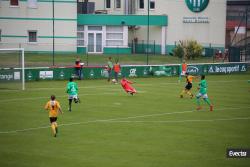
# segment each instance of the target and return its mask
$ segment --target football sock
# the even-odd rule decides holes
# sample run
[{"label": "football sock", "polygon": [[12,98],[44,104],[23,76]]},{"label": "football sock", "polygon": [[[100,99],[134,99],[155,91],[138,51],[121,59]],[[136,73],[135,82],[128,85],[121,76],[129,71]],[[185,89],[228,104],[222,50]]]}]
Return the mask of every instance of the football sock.
[{"label": "football sock", "polygon": [[200,100],[197,96],[196,101],[197,105],[200,106]]},{"label": "football sock", "polygon": [[186,91],[184,90],[183,90],[180,95],[181,96],[183,96]]},{"label": "football sock", "polygon": [[56,121],[54,124],[55,128],[55,132],[58,133],[58,127]]},{"label": "football sock", "polygon": [[73,99],[75,103],[78,103],[78,99],[76,98]]},{"label": "football sock", "polygon": [[192,97],[193,97],[193,94],[189,91],[187,91],[187,94]]},{"label": "football sock", "polygon": [[69,111],[71,111],[71,109],[72,99],[69,99]]},{"label": "football sock", "polygon": [[55,134],[56,136],[56,132],[54,123],[51,124],[51,128],[54,136]]},{"label": "football sock", "polygon": [[205,98],[204,100],[210,107],[211,105],[211,103],[209,99],[207,98]]}]

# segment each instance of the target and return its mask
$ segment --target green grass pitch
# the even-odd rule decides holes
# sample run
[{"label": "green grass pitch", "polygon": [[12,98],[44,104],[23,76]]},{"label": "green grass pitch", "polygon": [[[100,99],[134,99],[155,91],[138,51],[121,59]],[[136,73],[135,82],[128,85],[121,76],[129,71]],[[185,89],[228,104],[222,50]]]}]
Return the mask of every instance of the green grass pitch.
[{"label": "green grass pitch", "polygon": [[[180,100],[179,95],[185,84],[184,80],[179,84],[176,77],[162,78],[150,78],[130,79],[137,82],[133,86],[140,92],[133,96],[127,94],[122,90],[120,85],[109,84],[106,80],[89,80],[77,81],[80,88],[79,94],[81,99],[81,104],[73,104],[73,109],[71,113],[67,111],[68,107],[67,95],[65,91],[66,81],[53,81],[27,82],[27,91],[5,90],[0,90],[0,167],[52,167],[56,166],[65,167],[75,167],[79,166],[94,167],[173,167],[196,166],[209,167],[216,166],[220,167],[225,166],[249,166],[250,158],[236,159],[226,158],[226,148],[250,148],[250,86],[248,82],[250,75],[248,73],[239,75],[213,75],[207,76],[208,88],[208,94],[214,105],[214,112],[209,112],[209,106],[202,102],[203,110],[195,111],[196,106],[195,99],[186,98]],[[48,113],[43,108],[51,94],[55,94],[61,104],[64,114],[59,116],[59,133],[56,138],[52,137],[49,125]],[[194,81],[193,93],[196,93],[197,81]]]}]

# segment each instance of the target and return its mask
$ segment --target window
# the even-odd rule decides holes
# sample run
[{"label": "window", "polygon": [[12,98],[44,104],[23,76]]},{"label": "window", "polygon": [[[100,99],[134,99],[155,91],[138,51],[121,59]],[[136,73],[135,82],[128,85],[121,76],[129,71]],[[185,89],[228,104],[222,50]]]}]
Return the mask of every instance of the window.
[{"label": "window", "polygon": [[144,9],[144,0],[139,0],[139,9]]},{"label": "window", "polygon": [[115,7],[117,8],[121,8],[121,0],[115,0]]},{"label": "window", "polygon": [[150,0],[150,9],[155,9],[155,0]]},{"label": "window", "polygon": [[123,27],[121,26],[107,26],[106,29],[106,46],[113,46],[111,47],[123,46]]},{"label": "window", "polygon": [[10,6],[19,6],[19,0],[10,0]]},{"label": "window", "polygon": [[84,46],[84,26],[80,25],[78,25],[77,28],[77,46],[82,46],[80,47]]},{"label": "window", "polygon": [[106,0],[106,8],[111,8],[111,0]]},{"label": "window", "polygon": [[88,30],[91,31],[102,31],[102,26],[88,26]]},{"label": "window", "polygon": [[28,31],[28,42],[37,42],[37,31]]}]

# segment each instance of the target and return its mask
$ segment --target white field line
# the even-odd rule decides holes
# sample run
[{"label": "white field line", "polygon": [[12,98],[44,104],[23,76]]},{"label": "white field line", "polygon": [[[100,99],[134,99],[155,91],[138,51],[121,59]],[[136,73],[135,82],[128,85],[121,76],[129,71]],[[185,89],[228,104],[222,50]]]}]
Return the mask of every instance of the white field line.
[{"label": "white field line", "polygon": [[[47,97],[40,97],[24,98],[20,98],[6,99],[0,100],[0,103],[3,102],[20,101],[31,100],[48,99],[49,99],[49,96],[45,96]],[[88,96],[105,95],[114,95],[118,93],[122,93],[120,92],[127,94],[121,89],[115,92],[108,92],[104,93],[106,92],[100,93],[83,93],[82,95],[82,93],[77,96],[81,97]],[[68,97],[68,95],[57,95],[59,96],[55,96],[58,97]],[[145,93],[148,91],[138,91],[138,93]]]},{"label": "white field line", "polygon": [[[126,121],[128,119],[132,119],[141,118],[151,117],[167,115],[179,114],[190,113],[197,111],[195,110],[191,110],[189,111],[176,112],[168,113],[161,113],[155,114],[143,115],[127,117],[119,118],[106,119],[87,121],[79,122],[63,124],[59,125],[60,126],[65,126],[80,125],[94,123],[103,123],[109,122],[107,123],[124,122],[136,122],[147,123],[145,122],[151,123],[158,122],[160,121]],[[250,119],[250,117],[236,117],[234,118],[225,118],[206,120],[178,120],[168,121],[164,121],[165,123],[178,123],[185,122],[203,122],[222,121],[241,120],[246,120]],[[29,131],[43,129],[51,127],[49,126],[39,126],[41,127],[30,128],[13,130],[5,131],[0,131],[0,134],[7,134],[20,132],[24,132]],[[226,108],[216,109],[216,111],[231,110],[236,110],[250,108],[250,107],[246,107],[242,108]],[[126,120],[125,121],[121,121],[124,120]],[[163,121],[161,121],[162,123]]]},{"label": "white field line", "polygon": [[[181,83],[177,82],[165,82],[153,84],[147,83],[141,83],[137,82],[136,85],[143,86],[149,86],[166,85],[170,85],[175,84],[173,85],[178,85],[182,83],[185,83],[186,82],[181,82]],[[61,89],[65,90],[65,87],[54,87],[56,88],[50,87],[46,87],[42,88],[28,88],[24,91],[29,91],[46,90],[63,90]],[[102,86],[79,86],[79,89],[92,89],[90,88],[97,89],[111,88],[109,89],[117,88],[110,85],[104,85]],[[209,81],[209,83],[225,83],[240,82],[244,82],[242,81],[246,82],[248,80],[232,80],[230,81]],[[19,90],[0,90],[0,92],[17,91],[21,91]],[[119,86],[118,84],[117,86]]]},{"label": "white field line", "polygon": [[201,120],[203,119],[199,120],[182,120],[166,121],[108,121],[108,123],[178,123],[193,122],[209,122],[224,121],[240,120],[249,120],[250,118],[250,117],[237,117],[233,118],[228,118],[212,119],[204,120],[206,119]]},{"label": "white field line", "polygon": [[[49,96],[45,96],[47,97],[38,97],[24,98],[18,98],[8,99],[0,100],[0,102],[5,102],[18,101],[33,100],[45,99],[49,99]],[[115,94],[110,92],[108,93],[109,92],[105,93],[89,94],[85,93],[87,94],[79,94],[79,97],[85,96],[96,95],[111,95]],[[68,95],[62,95],[60,96],[55,96],[58,97],[68,97]]]}]

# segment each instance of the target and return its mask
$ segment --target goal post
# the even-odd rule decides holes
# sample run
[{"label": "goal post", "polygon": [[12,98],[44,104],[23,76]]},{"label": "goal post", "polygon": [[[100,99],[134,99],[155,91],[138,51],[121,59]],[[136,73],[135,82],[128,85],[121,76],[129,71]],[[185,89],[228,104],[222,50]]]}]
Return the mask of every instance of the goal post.
[{"label": "goal post", "polygon": [[24,48],[0,48],[0,89],[18,89],[25,90],[25,67]]}]

